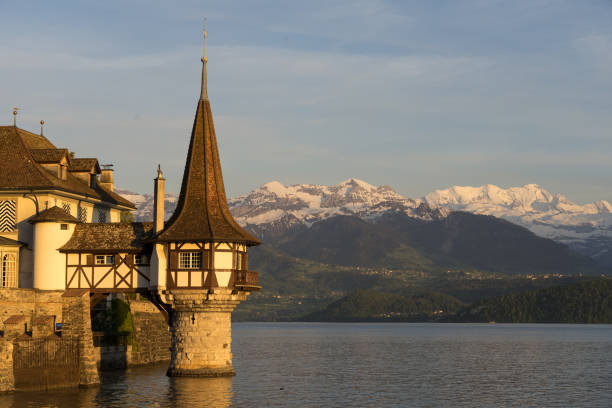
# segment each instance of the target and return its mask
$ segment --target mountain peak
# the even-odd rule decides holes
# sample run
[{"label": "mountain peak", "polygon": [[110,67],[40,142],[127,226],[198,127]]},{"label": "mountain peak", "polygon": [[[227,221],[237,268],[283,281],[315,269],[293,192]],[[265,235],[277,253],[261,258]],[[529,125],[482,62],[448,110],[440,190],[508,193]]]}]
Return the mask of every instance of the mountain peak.
[{"label": "mountain peak", "polygon": [[411,216],[419,218],[430,219],[440,217],[442,213],[428,206],[426,212],[422,208],[417,212],[417,203],[413,200],[405,198],[388,186],[374,186],[362,180],[355,178],[351,178],[334,185],[299,184],[286,186],[277,181],[272,181],[249,193],[230,200],[230,207],[236,218],[242,225],[255,225],[274,224],[286,220],[293,225],[297,222],[308,226],[315,222],[337,215],[351,215],[366,219],[375,218],[388,211],[402,211]]},{"label": "mountain peak", "polygon": [[350,179],[345,180],[338,184],[336,185],[339,186],[349,186],[358,187],[356,186],[363,188],[367,190],[373,190],[377,188],[374,186],[362,180],[354,178],[350,178]]},{"label": "mountain peak", "polygon": [[285,186],[281,183],[277,181],[271,181],[261,186],[261,188],[268,190],[270,192],[275,194],[279,196],[285,196],[287,195],[289,191],[286,186]]}]

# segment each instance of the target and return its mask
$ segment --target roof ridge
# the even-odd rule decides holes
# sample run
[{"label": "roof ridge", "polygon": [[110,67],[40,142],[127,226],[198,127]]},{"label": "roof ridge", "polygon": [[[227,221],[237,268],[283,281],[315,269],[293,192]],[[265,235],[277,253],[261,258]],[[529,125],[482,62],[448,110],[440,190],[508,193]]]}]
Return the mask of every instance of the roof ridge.
[{"label": "roof ridge", "polygon": [[55,147],[53,148],[56,148],[54,144],[47,138],[44,135],[32,132],[15,126],[6,126],[9,127],[14,127],[17,131],[18,132],[23,132],[29,135],[34,136],[41,139],[49,144],[50,145]]},{"label": "roof ridge", "polygon": [[33,156],[22,137],[18,133],[19,128],[15,127],[15,132],[17,136],[18,141],[26,152],[27,157],[31,160],[34,169],[53,187],[53,180],[50,179],[51,175],[46,172],[39,163],[35,160]]}]

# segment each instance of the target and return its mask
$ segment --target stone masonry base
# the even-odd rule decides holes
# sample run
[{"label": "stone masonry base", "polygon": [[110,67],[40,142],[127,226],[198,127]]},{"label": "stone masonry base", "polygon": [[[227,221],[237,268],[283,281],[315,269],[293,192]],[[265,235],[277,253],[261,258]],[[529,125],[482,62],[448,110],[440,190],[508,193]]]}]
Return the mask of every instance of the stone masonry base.
[{"label": "stone masonry base", "polygon": [[246,300],[247,292],[232,293],[230,289],[215,289],[202,291],[186,290],[173,290],[165,293],[168,303],[171,307],[171,361],[166,375],[176,377],[215,377],[236,375],[232,364],[231,341],[231,313],[241,301]]}]

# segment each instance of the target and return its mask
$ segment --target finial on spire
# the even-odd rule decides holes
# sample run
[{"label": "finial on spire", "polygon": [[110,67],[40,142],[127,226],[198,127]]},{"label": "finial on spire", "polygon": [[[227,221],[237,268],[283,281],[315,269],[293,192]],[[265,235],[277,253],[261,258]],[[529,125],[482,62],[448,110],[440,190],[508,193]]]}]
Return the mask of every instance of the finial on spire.
[{"label": "finial on spire", "polygon": [[164,178],[163,177],[163,174],[161,169],[161,165],[159,163],[158,165],[157,174],[157,178],[160,179]]},{"label": "finial on spire", "polygon": [[16,128],[16,119],[18,112],[19,108],[18,107],[14,107],[13,113],[14,117],[14,125]]},{"label": "finial on spire", "polygon": [[208,99],[207,92],[207,78],[206,65],[207,61],[206,52],[206,40],[207,36],[206,23],[206,18],[204,18],[203,33],[203,56],[201,60],[203,64],[202,71],[202,84],[201,95],[200,99],[203,100]]},{"label": "finial on spire", "polygon": [[207,20],[205,16],[203,24],[203,58],[204,62],[207,62],[206,51],[206,46],[207,30],[206,26]]},{"label": "finial on spire", "polygon": [[44,136],[44,127],[45,121],[43,120],[40,121],[41,128],[40,135],[43,136]]}]

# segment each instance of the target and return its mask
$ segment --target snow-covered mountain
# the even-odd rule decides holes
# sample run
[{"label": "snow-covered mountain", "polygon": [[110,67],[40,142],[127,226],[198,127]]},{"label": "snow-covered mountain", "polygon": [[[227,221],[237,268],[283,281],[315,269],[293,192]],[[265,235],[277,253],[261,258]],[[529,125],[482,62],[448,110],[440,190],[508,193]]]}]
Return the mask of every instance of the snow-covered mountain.
[{"label": "snow-covered mountain", "polygon": [[[153,221],[153,212],[154,198],[153,194],[141,194],[132,192],[128,190],[116,189],[114,191],[135,204],[136,208],[134,215],[136,221]],[[165,219],[168,219],[173,213],[176,207],[179,195],[171,193],[165,193],[165,206],[164,210],[165,214]]]},{"label": "snow-covered mountain", "polygon": [[[337,215],[354,215],[368,221],[388,212],[403,212],[412,217],[427,220],[444,218],[452,211],[462,211],[498,217],[526,227],[536,234],[565,244],[612,267],[612,204],[603,200],[583,205],[576,204],[559,194],[553,194],[534,184],[505,189],[492,185],[477,187],[467,187],[455,186],[445,190],[437,190],[419,199],[406,198],[387,186],[374,186],[357,179],[349,179],[338,184],[329,186],[306,184],[286,186],[276,181],[270,182],[248,193],[229,200],[230,209],[238,222],[263,238],[295,228],[305,228],[318,221]],[[137,205],[136,220],[152,220],[153,198],[151,194],[140,195],[126,191],[116,190]],[[173,213],[178,198],[177,194],[166,194],[166,219]]]},{"label": "snow-covered mountain", "polygon": [[428,194],[422,199],[433,207],[440,207],[455,211],[457,210],[496,216],[526,227],[536,234],[565,244],[606,264],[612,264],[612,206],[609,202],[602,200],[583,205],[575,204],[560,194],[553,194],[535,184],[528,184],[523,186],[505,189],[492,185],[477,187],[464,187],[456,186],[443,190],[437,190]]},{"label": "snow-covered mountain", "polygon": [[263,185],[250,193],[233,198],[229,202],[230,209],[238,222],[265,239],[266,234],[276,233],[300,226],[308,227],[313,223],[337,215],[351,215],[366,219],[371,219],[390,211],[402,211],[410,216],[427,220],[442,218],[447,215],[444,209],[430,208],[427,203],[406,198],[396,192],[389,186],[376,187],[357,179],[350,179],[335,185],[328,186],[305,184],[287,186],[275,181]]}]

